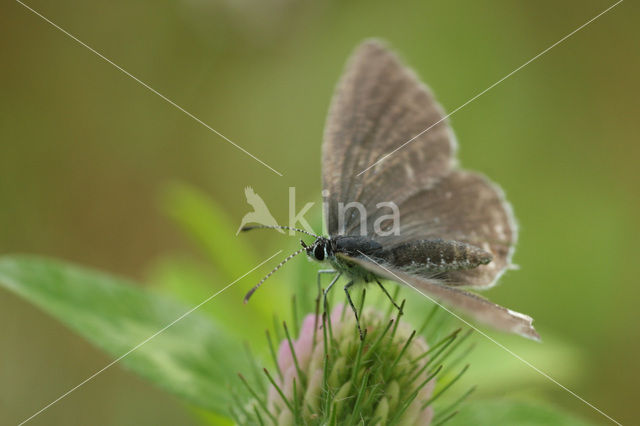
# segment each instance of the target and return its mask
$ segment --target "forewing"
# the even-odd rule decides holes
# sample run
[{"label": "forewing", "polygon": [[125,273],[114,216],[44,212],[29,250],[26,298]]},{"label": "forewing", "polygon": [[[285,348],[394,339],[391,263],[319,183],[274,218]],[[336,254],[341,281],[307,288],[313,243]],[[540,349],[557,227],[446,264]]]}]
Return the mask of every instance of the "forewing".
[{"label": "forewing", "polygon": [[533,319],[528,316],[500,306],[472,293],[437,283],[437,282],[386,267],[364,258],[356,258],[339,255],[346,260],[353,262],[380,277],[398,282],[409,286],[423,294],[430,299],[434,299],[439,302],[476,320],[499,330],[514,333],[530,339],[539,341],[540,337],[532,325]]},{"label": "forewing", "polygon": [[[399,206],[400,218],[400,235],[381,236],[372,232],[370,237],[386,246],[390,246],[411,240],[440,238],[446,240],[455,240],[476,246],[492,254],[493,260],[486,265],[481,265],[473,269],[452,271],[446,274],[446,283],[450,285],[459,285],[477,288],[486,288],[492,286],[506,269],[511,266],[511,258],[517,238],[517,229],[509,203],[505,199],[502,190],[481,174],[460,170],[456,170],[439,180],[436,184],[415,193]],[[369,224],[376,221],[375,213],[367,219]]]},{"label": "forewing", "polygon": [[[339,227],[338,203],[360,202],[368,212],[375,211],[377,203],[391,201],[399,204],[417,188],[425,187],[449,172],[455,152],[455,140],[441,109],[430,92],[417,78],[412,71],[405,67],[394,54],[377,41],[366,41],[356,49],[349,62],[334,95],[326,124],[323,146],[323,187],[325,191],[325,220],[328,233],[332,236],[342,233]],[[356,209],[350,209],[344,223],[345,234],[356,235],[361,217]],[[362,171],[383,158],[383,160],[359,175]]]}]

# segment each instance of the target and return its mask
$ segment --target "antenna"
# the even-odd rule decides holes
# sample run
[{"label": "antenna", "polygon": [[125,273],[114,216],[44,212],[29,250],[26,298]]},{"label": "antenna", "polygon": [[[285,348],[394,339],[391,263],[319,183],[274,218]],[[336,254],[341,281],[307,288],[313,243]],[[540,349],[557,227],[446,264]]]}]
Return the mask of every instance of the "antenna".
[{"label": "antenna", "polygon": [[300,229],[287,226],[283,226],[277,225],[273,226],[267,225],[255,225],[251,226],[245,226],[240,229],[244,232],[256,229],[278,229],[289,230],[305,234],[316,238],[320,238],[320,236],[310,232]]},{"label": "antenna", "polygon": [[245,305],[249,300],[252,295],[262,284],[264,282],[287,262],[307,248],[304,247],[291,254],[282,261],[247,293],[244,298]]}]

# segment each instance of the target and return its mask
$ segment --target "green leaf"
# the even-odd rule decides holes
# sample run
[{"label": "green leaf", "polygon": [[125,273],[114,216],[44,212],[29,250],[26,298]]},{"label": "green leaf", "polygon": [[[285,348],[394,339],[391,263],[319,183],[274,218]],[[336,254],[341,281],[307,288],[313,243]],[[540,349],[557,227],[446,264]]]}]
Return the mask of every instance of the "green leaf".
[{"label": "green leaf", "polygon": [[461,406],[459,413],[446,423],[448,426],[463,425],[508,425],[531,426],[544,426],[548,425],[561,426],[583,426],[591,424],[554,408],[530,402],[506,400],[482,400],[466,403]]},{"label": "green leaf", "polygon": [[[515,392],[530,393],[536,390],[556,388],[547,378],[517,358],[483,336],[477,335],[474,340],[475,347],[466,360],[473,366],[461,382],[462,388],[474,385],[479,385],[477,395],[481,395],[486,398],[495,395],[503,395],[506,391],[511,395]],[[542,344],[520,338],[519,336],[502,334],[487,329],[486,333],[511,351],[552,376],[561,383],[573,383],[588,369],[586,363],[584,354],[567,340],[555,335],[549,331],[543,332],[544,340]],[[482,368],[491,365],[500,365],[500,368]]]},{"label": "green leaf", "polygon": [[[38,306],[114,357],[120,357],[189,311],[189,308],[133,285],[125,280],[58,261],[34,257],[9,257],[0,257],[0,285]],[[226,413],[229,402],[229,386],[237,383],[236,371],[248,371],[242,347],[212,321],[196,311],[191,313],[133,351],[119,362],[154,383],[196,405],[217,413]],[[214,298],[209,304],[217,303]]]}]

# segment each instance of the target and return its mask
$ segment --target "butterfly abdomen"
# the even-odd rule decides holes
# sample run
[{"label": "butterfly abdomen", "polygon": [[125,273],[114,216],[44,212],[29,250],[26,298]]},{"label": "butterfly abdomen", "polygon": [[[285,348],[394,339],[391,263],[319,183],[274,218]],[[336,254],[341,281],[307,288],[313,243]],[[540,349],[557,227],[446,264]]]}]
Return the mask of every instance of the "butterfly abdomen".
[{"label": "butterfly abdomen", "polygon": [[385,250],[378,255],[387,263],[403,269],[430,272],[442,272],[465,269],[471,269],[481,265],[491,263],[492,255],[486,251],[472,245],[457,241],[437,239],[432,240],[419,240],[403,243]]}]

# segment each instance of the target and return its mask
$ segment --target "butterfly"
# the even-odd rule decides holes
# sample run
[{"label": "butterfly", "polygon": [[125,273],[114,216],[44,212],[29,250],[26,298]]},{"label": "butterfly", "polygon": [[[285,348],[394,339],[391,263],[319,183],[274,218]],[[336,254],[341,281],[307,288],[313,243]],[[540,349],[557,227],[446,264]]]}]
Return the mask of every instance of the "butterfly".
[{"label": "butterfly", "polygon": [[[325,128],[322,152],[322,175],[325,227],[329,236],[319,236],[303,230],[281,226],[244,226],[243,231],[258,228],[290,229],[313,236],[315,241],[308,245],[301,240],[302,248],[289,256],[247,294],[245,302],[267,278],[287,261],[303,251],[313,260],[329,265],[331,269],[318,272],[335,274],[325,293],[344,275],[348,280],[344,289],[362,337],[357,311],[348,292],[357,282],[376,283],[397,306],[380,281],[387,280],[410,286],[429,297],[471,318],[500,330],[539,340],[530,317],[495,304],[469,291],[491,288],[506,270],[512,267],[511,260],[517,238],[517,228],[511,207],[500,188],[481,174],[459,168],[456,159],[457,142],[441,108],[428,88],[381,41],[367,40],[356,48],[335,91]],[[395,208],[397,222],[381,204]]]}]

